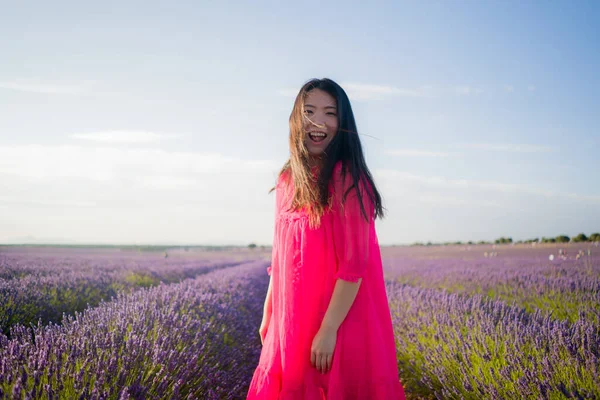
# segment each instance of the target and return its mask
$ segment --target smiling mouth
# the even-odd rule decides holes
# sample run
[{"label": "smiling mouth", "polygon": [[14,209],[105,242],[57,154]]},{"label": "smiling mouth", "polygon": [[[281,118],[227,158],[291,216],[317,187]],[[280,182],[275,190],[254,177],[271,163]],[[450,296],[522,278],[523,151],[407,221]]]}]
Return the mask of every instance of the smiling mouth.
[{"label": "smiling mouth", "polygon": [[327,135],[325,132],[317,131],[313,132],[309,132],[308,134],[310,138],[313,142],[318,143],[323,141],[326,139]]}]

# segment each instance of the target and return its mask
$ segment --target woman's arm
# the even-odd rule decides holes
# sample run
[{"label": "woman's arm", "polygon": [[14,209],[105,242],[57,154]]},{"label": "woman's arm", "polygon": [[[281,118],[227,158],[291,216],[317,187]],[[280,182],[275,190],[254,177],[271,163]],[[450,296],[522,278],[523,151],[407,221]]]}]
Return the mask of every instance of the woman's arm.
[{"label": "woman's arm", "polygon": [[261,340],[261,343],[265,344],[264,343],[272,315],[272,278],[270,278],[267,293],[263,310],[263,315],[260,327],[259,328],[259,332]]},{"label": "woman's arm", "polygon": [[322,322],[321,328],[336,332],[348,313],[357,295],[362,279],[359,279],[358,282],[353,282],[337,279],[329,305]]},{"label": "woman's arm", "polygon": [[[348,313],[357,295],[362,279],[366,274],[369,263],[370,237],[371,226],[374,215],[374,206],[364,181],[360,181],[355,185],[350,174],[343,176],[342,171],[342,164],[337,164],[334,173],[334,181],[333,238],[337,261],[337,270],[335,274],[335,285],[331,300],[321,325],[336,332]],[[364,218],[362,211],[361,202],[368,218]]]},{"label": "woman's arm", "polygon": [[311,348],[311,365],[322,373],[328,372],[331,368],[333,355],[337,339],[337,333],[341,324],[346,317],[357,295],[362,279],[360,277],[357,282],[351,281],[346,281],[342,279],[337,279],[335,285],[331,300],[318,332],[313,340]]},{"label": "woman's arm", "polygon": [[263,309],[263,316],[267,316],[271,314],[272,312],[272,276],[270,276],[268,288],[266,297]]}]

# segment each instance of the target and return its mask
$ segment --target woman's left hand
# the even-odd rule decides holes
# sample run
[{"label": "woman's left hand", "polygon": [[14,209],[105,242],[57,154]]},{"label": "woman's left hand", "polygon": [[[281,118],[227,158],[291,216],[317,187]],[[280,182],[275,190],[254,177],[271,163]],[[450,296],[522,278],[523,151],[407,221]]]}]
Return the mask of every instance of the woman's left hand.
[{"label": "woman's left hand", "polygon": [[311,347],[311,365],[315,367],[320,373],[325,373],[331,370],[333,354],[335,348],[337,337],[337,332],[331,329],[321,327],[314,338]]}]

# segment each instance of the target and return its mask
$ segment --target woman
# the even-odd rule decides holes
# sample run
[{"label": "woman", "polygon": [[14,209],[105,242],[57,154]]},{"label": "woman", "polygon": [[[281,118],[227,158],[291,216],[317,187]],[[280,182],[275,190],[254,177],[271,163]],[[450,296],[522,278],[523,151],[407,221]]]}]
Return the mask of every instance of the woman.
[{"label": "woman", "polygon": [[313,79],[305,84],[298,93],[290,118],[290,156],[280,172],[276,183],[276,212],[272,262],[267,271],[270,276],[262,323],[259,331],[263,345],[260,358],[249,388],[247,399],[272,399],[293,400],[404,399],[404,392],[398,377],[395,342],[383,276],[381,257],[374,220],[383,216],[381,197],[366,165],[351,106],[345,91],[330,79]]}]

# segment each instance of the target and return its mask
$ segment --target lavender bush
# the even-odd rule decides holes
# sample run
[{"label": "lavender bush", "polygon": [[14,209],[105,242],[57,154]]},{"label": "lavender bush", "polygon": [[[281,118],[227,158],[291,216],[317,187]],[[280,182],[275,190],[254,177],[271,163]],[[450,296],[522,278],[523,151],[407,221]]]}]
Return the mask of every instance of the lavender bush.
[{"label": "lavender bush", "polygon": [[197,278],[170,285],[160,284],[156,287],[140,290],[130,294],[119,293],[114,301],[101,303],[98,307],[67,317],[61,326],[53,324],[31,328],[18,325],[11,328],[12,340],[0,334],[0,398],[62,398],[118,399],[133,398],[195,399],[240,398],[244,396],[260,352],[260,341],[257,333],[267,283],[264,262],[255,262],[212,272]]},{"label": "lavender bush", "polygon": [[[494,251],[497,255],[493,257],[485,257],[483,250],[450,254],[424,257],[418,257],[403,249],[386,251],[385,266],[387,279],[419,287],[435,288],[457,293],[480,294],[520,305],[530,312],[539,310],[548,312],[557,319],[574,322],[581,316],[587,316],[592,319],[600,318],[600,249],[578,248],[567,257],[550,260],[548,254],[557,254],[557,248],[529,249],[528,254],[523,254],[522,249],[514,249],[509,246],[500,246]],[[583,257],[577,257],[578,249],[584,253]]]},{"label": "lavender bush", "polygon": [[[570,248],[566,255],[557,253],[558,246],[534,248],[474,246],[472,251],[465,247],[429,248],[383,248],[386,285],[395,331],[400,377],[410,398],[465,399],[577,399],[600,398],[600,318],[598,310],[600,259],[595,251],[582,255]],[[257,332],[269,278],[264,270],[269,261],[255,261],[216,270],[178,283],[162,283],[130,293],[121,290],[112,301],[100,301],[98,306],[66,317],[62,326],[52,323],[28,328],[20,324],[11,327],[9,336],[0,335],[0,398],[76,398],[109,399],[129,398],[200,399],[225,399],[244,398],[260,353],[260,340]],[[20,276],[11,278],[15,282],[27,279],[41,269],[22,267]],[[157,262],[156,273],[170,270]],[[95,263],[87,262],[83,270]],[[122,271],[132,270],[131,264]],[[49,267],[46,276],[53,275]]]},{"label": "lavender bush", "polygon": [[587,321],[582,318],[574,323],[556,320],[539,312],[528,313],[524,309],[479,295],[469,296],[448,293],[441,290],[417,288],[397,283],[388,283],[387,287],[397,341],[400,373],[409,392],[424,395],[434,394],[436,398],[495,399],[600,398],[600,320]]},{"label": "lavender bush", "polygon": [[0,254],[0,332],[10,336],[9,328],[17,323],[27,325],[41,321],[43,325],[52,322],[59,323],[64,314],[70,314],[98,304],[102,299],[107,300],[113,297],[119,292],[130,292],[141,287],[155,286],[161,282],[171,283],[194,277],[219,268],[223,268],[238,264],[243,260],[251,260],[252,255],[245,253],[240,258],[233,253],[214,253],[174,254],[166,259],[162,253],[149,253],[141,254],[111,250],[94,250],[52,249],[11,249]]},{"label": "lavender bush", "polygon": [[600,258],[595,247],[572,248],[558,256],[560,246],[542,246],[535,248],[496,246],[487,249],[480,246],[440,247],[426,249],[404,248],[388,248],[383,251],[387,287],[396,335],[401,378],[411,395],[442,399],[559,399],[574,398],[581,399],[600,398],[599,362],[600,358]]}]

